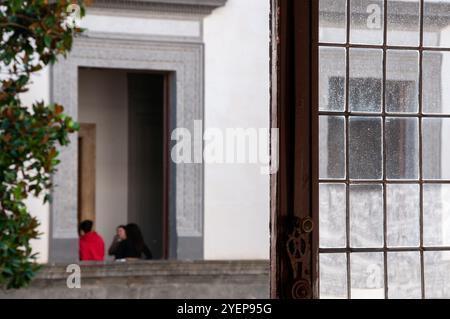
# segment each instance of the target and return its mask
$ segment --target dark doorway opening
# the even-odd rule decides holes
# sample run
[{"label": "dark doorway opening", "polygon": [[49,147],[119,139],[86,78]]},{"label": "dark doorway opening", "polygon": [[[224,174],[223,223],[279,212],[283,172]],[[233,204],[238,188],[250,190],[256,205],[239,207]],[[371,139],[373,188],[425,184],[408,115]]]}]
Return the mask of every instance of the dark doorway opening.
[{"label": "dark doorway opening", "polygon": [[166,80],[163,74],[129,73],[127,78],[128,84],[129,124],[129,164],[128,187],[128,220],[133,221],[141,226],[145,241],[157,259],[167,257],[167,230],[167,217],[165,205],[165,155],[165,145],[167,144],[165,130],[165,84]]}]

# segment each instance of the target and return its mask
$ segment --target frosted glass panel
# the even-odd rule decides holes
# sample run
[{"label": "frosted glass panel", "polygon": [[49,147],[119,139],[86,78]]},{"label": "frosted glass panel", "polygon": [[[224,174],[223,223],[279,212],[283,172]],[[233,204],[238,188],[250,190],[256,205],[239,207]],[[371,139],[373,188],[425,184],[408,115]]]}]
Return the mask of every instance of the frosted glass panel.
[{"label": "frosted glass panel", "polygon": [[444,179],[450,179],[450,144],[449,140],[450,132],[450,119],[446,118],[441,119],[437,118],[425,118],[423,121],[423,174],[425,179],[433,179],[437,180]]},{"label": "frosted glass panel", "polygon": [[426,251],[424,254],[424,266],[425,288],[425,297],[428,298],[446,298],[446,299],[450,298],[450,252],[447,251],[443,252],[437,252]]},{"label": "frosted glass panel", "polygon": [[320,254],[320,298],[325,299],[341,299],[347,297],[347,273],[346,254]]},{"label": "frosted glass panel", "polygon": [[410,0],[406,1],[387,1],[387,45],[406,46],[418,46],[420,39],[420,0]]},{"label": "frosted glass panel", "polygon": [[346,229],[346,184],[320,184],[319,194],[320,224],[320,246],[329,248],[338,247],[345,247],[346,241],[345,231]]},{"label": "frosted glass panel", "polygon": [[424,113],[435,114],[450,114],[450,86],[447,84],[450,83],[450,52],[428,51],[423,52],[423,93],[422,97],[423,101],[423,109]]},{"label": "frosted glass panel", "polygon": [[320,266],[325,272],[320,274],[320,291],[322,298],[391,298],[395,299],[418,298],[450,298],[450,190],[450,0],[319,0],[319,63],[318,78],[319,144],[319,238]]},{"label": "frosted glass panel", "polygon": [[450,246],[450,184],[429,184],[424,186],[423,193],[424,199],[424,244],[430,246]]},{"label": "frosted glass panel", "polygon": [[349,107],[352,112],[381,112],[382,102],[383,55],[382,50],[360,49],[350,49],[349,58],[350,77],[349,82]]},{"label": "frosted glass panel", "polygon": [[420,218],[420,189],[418,184],[389,184],[386,186],[387,208],[387,245],[390,247],[418,247],[420,238],[420,234],[419,232],[420,226],[419,222]]},{"label": "frosted glass panel", "polygon": [[388,267],[388,298],[393,299],[414,299],[421,298],[421,275],[420,252],[394,252],[392,253],[388,253],[387,257]]},{"label": "frosted glass panel", "polygon": [[347,22],[346,13],[347,12],[346,5],[346,0],[321,0],[319,4],[319,41],[325,43],[325,42],[332,43],[346,43],[346,20]]},{"label": "frosted glass panel", "polygon": [[351,296],[355,299],[379,299],[384,298],[384,279],[383,253],[353,253],[351,256]]},{"label": "frosted glass panel", "polygon": [[450,7],[450,0],[424,0],[424,46],[429,47],[441,47],[450,48],[450,21],[449,17]]},{"label": "frosted glass panel", "polygon": [[350,42],[357,44],[382,44],[383,42],[384,0],[354,0],[350,2],[351,17],[350,32]]},{"label": "frosted glass panel", "polygon": [[335,48],[321,47],[319,51],[319,100],[319,109],[326,111],[344,111],[345,107],[345,90],[346,68],[346,52],[344,48]]},{"label": "frosted glass panel", "polygon": [[381,118],[355,117],[351,117],[349,121],[349,163],[350,179],[382,179],[382,125]]},{"label": "frosted glass panel", "polygon": [[319,167],[319,174],[320,178],[336,179],[337,178],[345,178],[345,122],[344,117],[334,116],[320,116],[319,121],[319,150],[320,154]]},{"label": "frosted glass panel", "polygon": [[419,55],[417,51],[391,50],[387,50],[386,57],[387,61],[386,78],[386,112],[398,112],[417,113],[419,108],[419,89],[418,85],[419,81]]},{"label": "frosted glass panel", "polygon": [[383,247],[383,191],[381,185],[350,185],[350,241],[351,247]]},{"label": "frosted glass panel", "polygon": [[418,118],[394,118],[388,117],[386,120],[385,136],[386,146],[386,161],[387,179],[419,179],[419,143]]}]

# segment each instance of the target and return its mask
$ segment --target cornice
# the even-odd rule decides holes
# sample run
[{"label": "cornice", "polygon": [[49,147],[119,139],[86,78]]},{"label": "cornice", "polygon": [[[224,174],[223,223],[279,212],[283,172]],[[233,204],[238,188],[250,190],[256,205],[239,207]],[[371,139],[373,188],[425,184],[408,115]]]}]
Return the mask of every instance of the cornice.
[{"label": "cornice", "polygon": [[91,6],[94,8],[119,9],[130,10],[142,10],[158,12],[173,13],[190,14],[203,15],[205,16],[209,14],[215,9],[224,6],[228,0],[95,0]]}]

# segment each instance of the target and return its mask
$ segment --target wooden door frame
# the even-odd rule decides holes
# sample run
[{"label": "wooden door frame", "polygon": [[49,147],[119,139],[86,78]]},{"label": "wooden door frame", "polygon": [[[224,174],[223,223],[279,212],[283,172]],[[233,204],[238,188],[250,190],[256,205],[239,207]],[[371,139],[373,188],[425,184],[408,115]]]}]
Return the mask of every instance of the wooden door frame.
[{"label": "wooden door frame", "polygon": [[318,91],[318,1],[314,0],[272,0],[271,21],[272,34],[271,49],[271,126],[279,129],[279,171],[271,177],[271,298],[300,299],[317,298],[319,295],[318,264],[318,111],[317,107]]}]

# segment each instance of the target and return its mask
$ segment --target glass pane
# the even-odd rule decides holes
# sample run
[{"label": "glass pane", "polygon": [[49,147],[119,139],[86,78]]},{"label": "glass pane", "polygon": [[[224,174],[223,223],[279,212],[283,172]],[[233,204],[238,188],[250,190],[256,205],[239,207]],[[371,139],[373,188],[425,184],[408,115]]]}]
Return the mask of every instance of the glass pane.
[{"label": "glass pane", "polygon": [[383,191],[381,185],[350,185],[350,243],[352,248],[383,247]]},{"label": "glass pane", "polygon": [[383,59],[382,50],[364,49],[350,49],[349,56],[350,77],[349,82],[349,107],[351,112],[381,112],[382,100],[382,95]]},{"label": "glass pane", "polygon": [[324,299],[328,299],[347,298],[347,273],[346,254],[320,254],[320,298]]},{"label": "glass pane", "polygon": [[419,55],[417,51],[387,50],[386,57],[387,61],[386,78],[386,112],[400,112],[417,113],[419,106],[419,91],[418,87],[419,79]]},{"label": "glass pane", "polygon": [[423,113],[439,113],[450,114],[450,87],[448,84],[450,81],[450,52],[423,52],[423,93],[422,97],[423,101]]},{"label": "glass pane", "polygon": [[349,172],[351,179],[381,179],[382,175],[382,137],[381,118],[350,117],[349,122]]},{"label": "glass pane", "polygon": [[335,247],[345,247],[346,243],[346,184],[320,184],[319,189],[319,193],[320,229],[320,247],[332,248]]},{"label": "glass pane", "polygon": [[417,118],[388,118],[386,120],[385,142],[386,140],[386,173],[388,179],[418,179],[419,175],[419,145],[418,122]]},{"label": "glass pane", "polygon": [[396,252],[394,253],[388,253],[387,257],[388,265],[388,297],[391,299],[416,299],[421,298],[421,271],[420,256],[419,252]]},{"label": "glass pane", "polygon": [[350,33],[350,42],[358,44],[382,44],[383,42],[384,1],[385,0],[352,0],[350,3],[351,16]]},{"label": "glass pane", "polygon": [[420,216],[420,188],[418,184],[388,184],[386,187],[387,195],[387,245],[390,247],[418,247],[420,240],[420,236],[419,232],[420,226],[419,222]]},{"label": "glass pane", "polygon": [[424,0],[424,47],[443,47],[450,48],[450,14],[449,16],[450,8],[450,0]]},{"label": "glass pane", "polygon": [[423,220],[424,226],[424,245],[431,246],[450,246],[450,184],[425,184],[423,191],[424,200],[423,198],[424,214]]},{"label": "glass pane", "polygon": [[410,0],[406,1],[387,1],[387,45],[410,46],[418,46],[420,39],[420,0]]},{"label": "glass pane", "polygon": [[449,141],[450,131],[450,119],[446,118],[442,119],[436,118],[425,118],[423,121],[423,174],[425,179],[450,179],[450,145]]},{"label": "glass pane", "polygon": [[354,299],[380,299],[384,298],[384,280],[383,253],[353,253],[351,256],[351,297]]},{"label": "glass pane", "polygon": [[326,111],[344,111],[345,107],[345,90],[346,68],[346,52],[345,48],[338,48],[320,47],[319,52],[319,109]]},{"label": "glass pane", "polygon": [[[443,142],[450,139],[450,116],[428,116],[438,114],[450,115],[450,33],[450,0],[319,0],[319,41],[338,44],[319,47],[319,111],[336,113],[332,116],[319,116],[319,178],[330,180],[319,186],[320,234],[319,245],[327,254],[320,254],[320,293],[322,298],[347,298],[347,279],[350,279],[351,298],[384,298],[386,290],[392,299],[421,298],[424,289],[427,298],[450,298],[450,252],[423,251],[425,260],[421,260],[420,246],[423,232],[423,246],[428,247],[450,247],[450,182],[450,142]],[[329,253],[326,248],[345,248],[349,239],[350,255]],[[413,251],[392,251],[391,248],[411,247]],[[343,47],[349,30],[349,42],[355,46]],[[385,52],[385,61],[381,47],[384,43],[390,47]],[[420,31],[422,20],[424,32],[422,44]],[[351,265],[348,275],[346,266],[347,256]],[[386,243],[389,252],[380,252]],[[423,270],[425,274],[425,287],[422,286]],[[385,271],[388,284],[385,291]],[[346,184],[335,179],[346,179]],[[423,217],[420,211],[423,203]]]},{"label": "glass pane", "polygon": [[319,177],[322,178],[334,179],[339,178],[345,178],[345,122],[344,117],[332,116],[320,116],[319,121],[319,150],[320,154],[319,167]]},{"label": "glass pane", "polygon": [[319,5],[319,42],[340,43],[346,43],[346,11],[347,13],[346,4],[346,0],[320,0]]},{"label": "glass pane", "polygon": [[425,298],[450,298],[450,252],[438,252],[424,251],[424,268],[425,290]]}]

